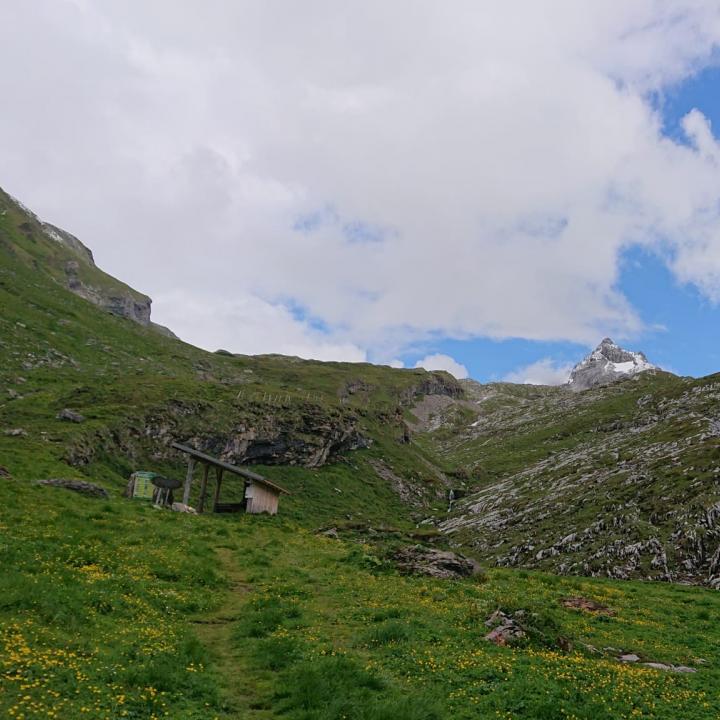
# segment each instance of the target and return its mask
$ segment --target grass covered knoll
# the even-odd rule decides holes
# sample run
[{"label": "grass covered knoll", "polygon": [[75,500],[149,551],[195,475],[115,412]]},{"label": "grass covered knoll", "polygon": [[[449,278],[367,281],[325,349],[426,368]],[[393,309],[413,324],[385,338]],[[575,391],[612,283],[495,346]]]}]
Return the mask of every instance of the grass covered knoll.
[{"label": "grass covered knoll", "polygon": [[[716,718],[720,712],[720,656],[714,624],[720,610],[720,595],[702,588],[567,578],[522,571],[492,570],[479,579],[453,582],[398,575],[384,557],[385,545],[325,538],[287,518],[187,516],[154,510],[142,501],[88,499],[60,489],[0,480],[0,629],[0,716],[25,720],[40,718],[123,718],[349,720],[439,720],[445,718]],[[497,609],[527,611],[528,638],[516,647],[498,647],[485,641],[485,619]],[[695,666],[696,674],[678,674],[616,662],[619,651],[634,652],[645,660]],[[588,613],[561,605],[568,596],[583,596],[608,606],[614,615]]]}]

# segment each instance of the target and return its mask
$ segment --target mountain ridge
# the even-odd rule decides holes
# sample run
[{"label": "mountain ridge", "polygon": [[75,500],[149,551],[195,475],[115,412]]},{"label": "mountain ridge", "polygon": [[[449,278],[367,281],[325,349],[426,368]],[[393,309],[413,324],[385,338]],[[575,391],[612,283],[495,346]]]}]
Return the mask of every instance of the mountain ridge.
[{"label": "mountain ridge", "polygon": [[611,339],[606,336],[597,347],[582,360],[574,366],[570,374],[567,384],[572,390],[579,392],[600,385],[609,384],[632,376],[642,372],[658,370],[660,369],[648,361],[643,352],[624,350]]}]

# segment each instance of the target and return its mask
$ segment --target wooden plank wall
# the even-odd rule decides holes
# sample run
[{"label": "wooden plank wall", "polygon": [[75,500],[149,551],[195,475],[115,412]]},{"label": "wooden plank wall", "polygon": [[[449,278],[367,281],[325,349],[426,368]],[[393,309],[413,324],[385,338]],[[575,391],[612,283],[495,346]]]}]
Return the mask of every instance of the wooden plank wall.
[{"label": "wooden plank wall", "polygon": [[254,482],[246,489],[246,497],[248,498],[247,513],[256,514],[266,512],[272,515],[277,514],[278,509],[279,495],[271,490],[271,489]]}]

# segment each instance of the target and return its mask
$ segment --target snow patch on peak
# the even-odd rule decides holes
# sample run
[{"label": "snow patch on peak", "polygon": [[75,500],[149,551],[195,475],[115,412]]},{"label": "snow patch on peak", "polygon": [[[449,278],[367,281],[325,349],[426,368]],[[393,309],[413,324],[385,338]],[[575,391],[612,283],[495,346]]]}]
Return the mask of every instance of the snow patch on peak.
[{"label": "snow patch on peak", "polygon": [[641,352],[625,350],[608,338],[604,338],[598,347],[573,368],[568,384],[572,390],[584,390],[594,386],[607,384],[626,377],[658,368],[647,360],[646,356]]}]

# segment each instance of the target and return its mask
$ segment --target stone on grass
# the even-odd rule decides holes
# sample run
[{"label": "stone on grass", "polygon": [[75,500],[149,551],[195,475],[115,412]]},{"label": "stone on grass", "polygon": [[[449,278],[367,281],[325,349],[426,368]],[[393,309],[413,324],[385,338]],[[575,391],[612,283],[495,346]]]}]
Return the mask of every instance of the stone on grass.
[{"label": "stone on grass", "polygon": [[630,663],[635,663],[639,661],[640,657],[633,653],[628,653],[620,656],[619,659],[621,662]]},{"label": "stone on grass", "polygon": [[418,545],[403,547],[395,553],[394,558],[399,571],[409,574],[417,574],[446,579],[468,577],[481,573],[481,568],[476,561],[468,557],[447,551],[443,551]]},{"label": "stone on grass", "polygon": [[4,435],[10,437],[27,437],[28,434],[27,431],[21,428],[11,428],[13,429],[8,429],[4,431]]},{"label": "stone on grass", "polygon": [[66,408],[57,413],[56,419],[77,423],[81,423],[85,421],[85,417],[82,415],[70,409]]},{"label": "stone on grass", "polygon": [[12,476],[10,472],[6,467],[2,466],[0,466],[0,478],[11,479],[12,479]]},{"label": "stone on grass", "polygon": [[108,492],[103,488],[94,484],[84,481],[64,479],[45,479],[38,481],[38,484],[62,488],[91,497],[107,499],[109,496]]},{"label": "stone on grass", "polygon": [[664,663],[652,662],[644,662],[643,665],[654,669],[679,673],[696,673],[697,669],[681,665],[669,665]]},{"label": "stone on grass", "polygon": [[508,615],[500,610],[496,610],[485,622],[486,626],[493,628],[485,637],[486,640],[500,646],[505,646],[522,639],[527,635],[515,616]]},{"label": "stone on grass", "polygon": [[561,604],[566,607],[577,609],[592,613],[596,613],[611,616],[615,614],[613,610],[602,604],[590,599],[582,597],[569,597],[561,599]]},{"label": "stone on grass", "polygon": [[171,506],[172,511],[190,514],[197,514],[196,509],[186,504],[179,502],[173,502]]}]

